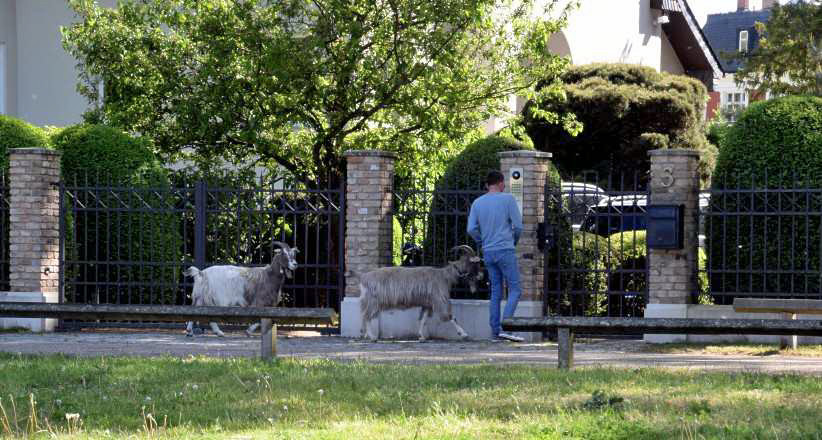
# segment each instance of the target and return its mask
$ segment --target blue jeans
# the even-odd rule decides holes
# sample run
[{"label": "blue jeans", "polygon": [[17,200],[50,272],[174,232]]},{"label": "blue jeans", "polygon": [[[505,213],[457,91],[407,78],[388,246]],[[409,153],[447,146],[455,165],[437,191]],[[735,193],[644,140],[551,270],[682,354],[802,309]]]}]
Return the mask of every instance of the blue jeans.
[{"label": "blue jeans", "polygon": [[521,295],[521,287],[516,252],[512,248],[507,250],[487,251],[483,252],[483,259],[488,272],[491,285],[490,312],[490,326],[494,337],[498,336],[501,330],[500,317],[500,310],[502,295],[502,287],[503,277],[508,286],[508,298],[503,315],[504,318],[512,317],[515,311]]}]

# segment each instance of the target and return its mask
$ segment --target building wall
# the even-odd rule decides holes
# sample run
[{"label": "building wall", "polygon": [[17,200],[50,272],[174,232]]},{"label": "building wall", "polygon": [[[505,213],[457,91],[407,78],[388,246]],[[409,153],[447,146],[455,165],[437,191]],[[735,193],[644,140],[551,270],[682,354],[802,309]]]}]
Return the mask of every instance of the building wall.
[{"label": "building wall", "polygon": [[[77,77],[76,62],[62,47],[60,28],[74,22],[73,14],[65,1],[43,0],[0,0],[0,39],[8,39],[7,48],[8,55],[7,70],[11,72],[7,80],[8,88],[7,113],[37,125],[53,125],[62,126],[80,122],[82,114],[88,106],[86,100],[76,92]],[[102,6],[113,7],[117,0],[97,0]]]},{"label": "building wall", "polygon": [[0,107],[0,113],[16,115],[17,103],[16,92],[17,70],[11,66],[16,66],[16,60],[17,48],[15,0],[0,0],[0,43],[4,48],[4,57],[0,78],[3,81],[0,84],[0,94],[3,95],[3,101]]},{"label": "building wall", "polygon": [[684,75],[685,71],[673,47],[664,32],[661,37],[661,50],[660,71],[675,74]]}]

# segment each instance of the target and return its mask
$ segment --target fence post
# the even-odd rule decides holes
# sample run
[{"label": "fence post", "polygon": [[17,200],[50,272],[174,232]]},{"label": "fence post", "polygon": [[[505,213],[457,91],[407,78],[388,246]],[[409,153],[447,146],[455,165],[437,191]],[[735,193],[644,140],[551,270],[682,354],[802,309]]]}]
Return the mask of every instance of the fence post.
[{"label": "fence post", "polygon": [[[517,247],[517,253],[522,291],[522,295],[515,316],[530,317],[539,317],[543,315],[543,297],[544,275],[543,252],[538,249],[537,226],[544,221],[545,188],[551,164],[551,154],[532,150],[498,152],[502,174],[506,180],[506,191],[512,193],[520,201],[524,229]],[[539,333],[520,333],[523,338],[531,339],[540,338]],[[512,174],[519,172],[519,179]]]},{"label": "fence post", "polygon": [[207,183],[201,180],[196,182],[195,187],[195,226],[194,249],[194,264],[201,270],[205,269],[206,261],[206,249],[207,199]]},{"label": "fence post", "polygon": [[[19,148],[10,150],[9,191],[10,207],[9,240],[10,261],[9,274],[11,292],[0,293],[0,302],[58,302],[60,243],[60,219],[59,194],[60,160],[59,152],[44,148]],[[53,331],[57,319],[28,318],[24,319],[0,318],[0,328],[23,327],[36,331]]]},{"label": "fence post", "polygon": [[[699,175],[698,171],[699,155],[695,150],[681,149],[662,149],[649,151],[651,162],[650,204],[684,204],[684,226],[683,249],[670,250],[648,249],[649,267],[649,275],[648,286],[649,298],[644,317],[675,318],[686,318],[689,304],[693,293],[697,290],[696,275],[698,255]],[[655,343],[685,342],[687,335],[647,334],[644,340]]]},{"label": "fence post", "polygon": [[[353,271],[359,274],[392,264],[392,192],[396,154],[390,152],[373,150],[346,151],[347,169],[345,199],[346,212],[345,245],[345,266],[347,271]],[[356,278],[348,276],[346,280],[345,295],[341,308],[341,335],[348,337],[359,337],[361,326],[359,303],[359,290]]]}]

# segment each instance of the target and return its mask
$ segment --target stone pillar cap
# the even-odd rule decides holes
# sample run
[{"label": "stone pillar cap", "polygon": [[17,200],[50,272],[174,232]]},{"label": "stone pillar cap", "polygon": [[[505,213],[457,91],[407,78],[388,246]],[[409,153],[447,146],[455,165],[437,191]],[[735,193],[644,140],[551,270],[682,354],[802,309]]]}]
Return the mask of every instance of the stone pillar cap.
[{"label": "stone pillar cap", "polygon": [[497,153],[499,158],[529,158],[550,159],[553,155],[550,153],[533,150],[515,150],[513,151],[506,151]]},{"label": "stone pillar cap", "polygon": [[649,156],[674,156],[699,157],[700,155],[698,151],[693,149],[686,149],[678,148],[676,149],[661,149],[649,150],[648,153]]},{"label": "stone pillar cap", "polygon": [[61,153],[57,150],[45,147],[28,147],[24,148],[13,148],[8,150],[8,154],[37,154],[52,155],[59,156]]},{"label": "stone pillar cap", "polygon": [[393,152],[381,150],[348,150],[343,153],[344,157],[380,157],[393,159],[397,159],[398,155]]}]

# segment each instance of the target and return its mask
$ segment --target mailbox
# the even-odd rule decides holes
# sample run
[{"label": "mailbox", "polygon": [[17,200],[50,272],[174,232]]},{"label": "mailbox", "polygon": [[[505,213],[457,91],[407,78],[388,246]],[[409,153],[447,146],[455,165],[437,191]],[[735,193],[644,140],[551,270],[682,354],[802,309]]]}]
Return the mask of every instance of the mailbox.
[{"label": "mailbox", "polygon": [[684,205],[651,205],[647,207],[647,244],[649,249],[682,249],[684,246],[683,240],[684,234],[684,226],[683,222],[684,212]]}]

